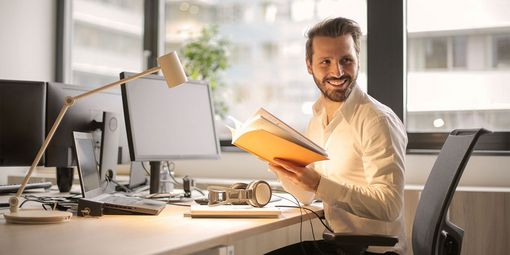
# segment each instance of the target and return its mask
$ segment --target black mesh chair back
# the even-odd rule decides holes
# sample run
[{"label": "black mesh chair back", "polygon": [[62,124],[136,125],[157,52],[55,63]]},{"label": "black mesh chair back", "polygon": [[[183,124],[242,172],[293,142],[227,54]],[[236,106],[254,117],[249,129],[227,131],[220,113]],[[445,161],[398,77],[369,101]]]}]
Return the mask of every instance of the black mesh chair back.
[{"label": "black mesh chair back", "polygon": [[451,132],[443,146],[431,171],[421,195],[414,221],[413,228],[412,245],[414,255],[433,255],[460,254],[462,244],[463,230],[447,220],[447,214],[449,206],[459,181],[473,149],[480,135],[490,132],[481,128],[475,130],[455,130]]}]

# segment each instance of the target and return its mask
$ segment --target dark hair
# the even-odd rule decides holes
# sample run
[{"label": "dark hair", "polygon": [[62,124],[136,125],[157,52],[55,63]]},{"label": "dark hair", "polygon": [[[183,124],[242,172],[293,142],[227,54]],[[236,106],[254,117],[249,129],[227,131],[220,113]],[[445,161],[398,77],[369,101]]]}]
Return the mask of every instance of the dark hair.
[{"label": "dark hair", "polygon": [[306,59],[312,62],[313,48],[312,46],[313,40],[316,36],[337,37],[347,34],[351,35],[355,44],[355,49],[358,56],[359,56],[360,48],[361,41],[360,40],[362,34],[359,25],[354,21],[346,18],[338,17],[337,18],[329,19],[323,21],[317,24],[313,27],[307,32],[306,51]]}]

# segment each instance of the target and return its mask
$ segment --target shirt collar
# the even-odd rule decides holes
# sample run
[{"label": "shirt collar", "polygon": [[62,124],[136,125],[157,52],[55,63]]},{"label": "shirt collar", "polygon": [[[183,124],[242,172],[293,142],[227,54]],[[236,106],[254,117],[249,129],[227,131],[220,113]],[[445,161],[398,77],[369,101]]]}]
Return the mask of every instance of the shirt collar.
[{"label": "shirt collar", "polygon": [[355,84],[350,95],[349,96],[342,106],[341,106],[339,110],[342,114],[346,121],[350,122],[361,101],[362,101],[363,94],[364,94],[359,87],[358,84]]},{"label": "shirt collar", "polygon": [[[361,101],[364,94],[356,83],[353,88],[351,93],[346,100],[340,107],[334,115],[336,117],[340,113],[346,121],[350,121],[355,112],[357,107]],[[325,114],[324,103],[325,99],[323,94],[321,92],[321,95],[314,104],[312,108],[314,116],[321,116],[321,114]]]}]

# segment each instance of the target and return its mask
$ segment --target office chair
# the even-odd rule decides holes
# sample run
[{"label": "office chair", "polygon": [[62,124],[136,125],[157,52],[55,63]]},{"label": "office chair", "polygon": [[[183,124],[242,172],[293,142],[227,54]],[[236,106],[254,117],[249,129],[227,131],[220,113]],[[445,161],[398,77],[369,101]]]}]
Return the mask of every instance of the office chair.
[{"label": "office chair", "polygon": [[[421,195],[413,224],[412,247],[414,255],[453,255],[460,254],[462,244],[463,230],[449,221],[447,217],[447,212],[456,188],[478,138],[482,135],[491,132],[484,129],[477,129],[473,130],[454,130],[448,136],[434,164]],[[397,237],[373,235],[366,235],[362,236],[342,233],[332,233],[328,231],[323,234],[323,239],[334,244],[342,254],[363,254],[369,246],[394,246],[398,241]]]}]

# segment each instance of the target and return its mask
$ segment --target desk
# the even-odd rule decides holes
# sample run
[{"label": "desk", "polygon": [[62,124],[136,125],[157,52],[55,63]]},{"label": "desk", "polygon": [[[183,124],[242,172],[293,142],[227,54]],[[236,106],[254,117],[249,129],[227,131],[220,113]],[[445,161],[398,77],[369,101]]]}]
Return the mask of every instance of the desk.
[{"label": "desk", "polygon": [[[157,216],[123,215],[107,215],[96,218],[73,217],[70,223],[42,225],[26,225],[6,224],[4,218],[0,217],[0,247],[2,254],[109,254],[186,254],[198,252],[220,246],[230,246],[243,239],[291,226],[300,222],[300,209],[282,208],[283,212],[279,219],[210,219],[190,218],[183,215],[190,208],[169,205]],[[319,214],[323,213],[321,203],[310,207],[316,210]],[[285,237],[284,242],[294,243],[296,241]],[[310,224],[303,224],[303,229],[310,229]],[[274,248],[288,244],[286,243],[279,243]],[[317,232],[322,233],[322,229],[316,228]],[[235,254],[246,254],[241,251]]]}]

